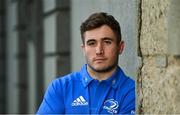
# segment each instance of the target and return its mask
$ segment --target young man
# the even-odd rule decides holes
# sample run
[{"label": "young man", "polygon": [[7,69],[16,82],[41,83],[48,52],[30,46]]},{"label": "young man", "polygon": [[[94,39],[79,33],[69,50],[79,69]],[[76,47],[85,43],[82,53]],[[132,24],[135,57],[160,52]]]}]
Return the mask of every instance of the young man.
[{"label": "young man", "polygon": [[92,14],[88,19],[83,22],[81,26],[82,48],[87,64],[82,67],[81,71],[72,73],[63,77],[59,77],[50,84],[46,92],[43,100],[36,114],[128,114],[135,113],[135,82],[130,78],[125,75],[122,70],[118,65],[118,60],[119,56],[122,52],[124,47],[124,43],[121,39],[121,33],[120,26],[113,16],[106,13],[101,12]]}]

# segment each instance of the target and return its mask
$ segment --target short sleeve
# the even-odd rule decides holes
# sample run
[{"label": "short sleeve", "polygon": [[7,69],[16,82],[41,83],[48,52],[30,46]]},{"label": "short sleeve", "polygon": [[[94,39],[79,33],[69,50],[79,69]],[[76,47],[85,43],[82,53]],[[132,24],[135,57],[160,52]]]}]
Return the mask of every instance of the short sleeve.
[{"label": "short sleeve", "polygon": [[134,85],[135,87],[134,81],[132,84],[128,84],[132,86],[127,92],[124,97],[122,106],[120,110],[120,113],[123,114],[135,114],[135,110],[136,106],[135,108],[136,103],[135,100],[136,100],[135,95],[135,89]]},{"label": "short sleeve", "polygon": [[57,80],[59,79],[55,80],[51,83],[50,84],[47,89],[44,96],[43,100],[37,112],[37,114],[63,114],[64,112],[64,107],[63,92],[61,84],[59,80]]}]

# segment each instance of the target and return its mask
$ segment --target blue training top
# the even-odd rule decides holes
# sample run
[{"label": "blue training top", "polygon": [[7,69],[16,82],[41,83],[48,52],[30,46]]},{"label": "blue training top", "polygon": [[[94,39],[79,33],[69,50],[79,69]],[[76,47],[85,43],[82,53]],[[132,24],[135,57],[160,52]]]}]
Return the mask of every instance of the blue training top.
[{"label": "blue training top", "polygon": [[88,74],[87,69],[87,65],[84,65],[81,71],[72,73],[63,77],[58,78],[51,83],[48,88],[46,92],[43,100],[37,112],[37,114],[88,114],[130,114],[135,113],[135,83],[131,78],[127,77],[121,69],[122,68],[118,67],[114,74],[106,80],[99,81],[94,79]]}]

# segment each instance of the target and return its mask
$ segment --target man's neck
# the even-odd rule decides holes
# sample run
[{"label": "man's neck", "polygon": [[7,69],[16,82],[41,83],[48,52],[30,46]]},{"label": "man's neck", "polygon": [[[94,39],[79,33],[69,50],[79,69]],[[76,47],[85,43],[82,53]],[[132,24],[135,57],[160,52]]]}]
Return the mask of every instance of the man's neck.
[{"label": "man's neck", "polygon": [[107,72],[97,72],[92,69],[88,66],[87,65],[87,70],[90,75],[93,79],[96,79],[100,81],[105,80],[112,76],[112,75],[116,70],[117,67],[115,67],[111,70]]}]

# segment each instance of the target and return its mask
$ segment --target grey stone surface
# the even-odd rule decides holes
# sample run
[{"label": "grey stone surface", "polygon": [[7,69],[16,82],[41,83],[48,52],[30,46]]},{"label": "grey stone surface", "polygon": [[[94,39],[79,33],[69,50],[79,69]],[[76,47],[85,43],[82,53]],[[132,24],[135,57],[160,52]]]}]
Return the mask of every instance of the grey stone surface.
[{"label": "grey stone surface", "polygon": [[169,11],[167,17],[168,15],[167,19],[168,17],[167,21],[168,19],[168,48],[169,54],[176,55],[176,56],[180,56],[180,30],[180,9],[179,4],[180,6],[180,1],[178,0],[172,0],[171,5],[170,3]]}]

